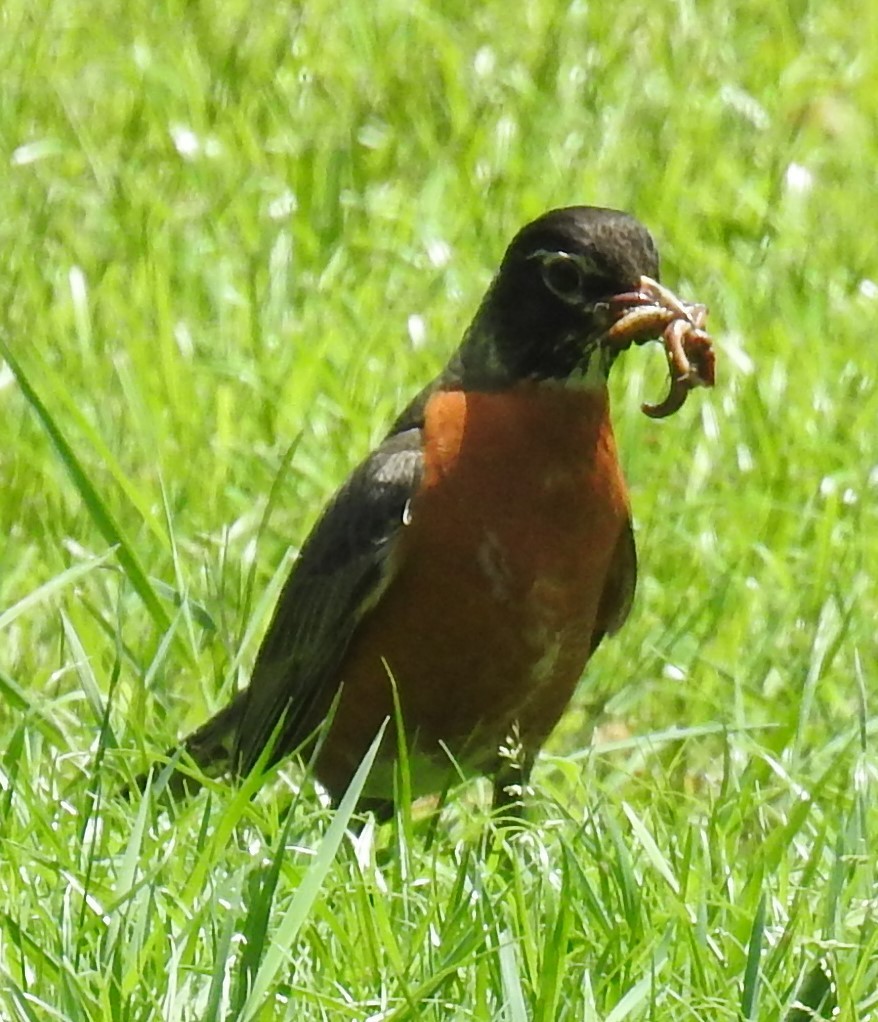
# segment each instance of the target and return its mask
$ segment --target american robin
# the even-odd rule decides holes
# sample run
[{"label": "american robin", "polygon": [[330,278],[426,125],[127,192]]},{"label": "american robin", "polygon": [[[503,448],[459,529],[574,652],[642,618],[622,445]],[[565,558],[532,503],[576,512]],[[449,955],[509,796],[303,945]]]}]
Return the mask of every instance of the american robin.
[{"label": "american robin", "polygon": [[[619,630],[629,613],[635,588],[636,560],[628,500],[609,416],[607,376],[619,350],[658,336],[663,325],[690,309],[657,284],[658,254],[649,232],[633,217],[607,208],[573,207],[549,211],[516,234],[458,350],[440,374],[405,408],[385,437],[340,487],[308,537],[282,592],[246,689],[184,741],[184,748],[205,773],[247,774],[270,742],[269,764],[296,750],[313,751],[316,777],[335,800],[340,799],[385,718],[392,720],[361,803],[386,811],[393,806],[393,766],[397,751],[395,697],[408,743],[412,795],[440,791],[457,771],[493,777],[495,805],[510,803],[526,781],[536,755],[567,705],[588,660],[605,636]],[[188,790],[192,780],[178,771],[171,790]],[[659,291],[665,308],[655,316]]]}]

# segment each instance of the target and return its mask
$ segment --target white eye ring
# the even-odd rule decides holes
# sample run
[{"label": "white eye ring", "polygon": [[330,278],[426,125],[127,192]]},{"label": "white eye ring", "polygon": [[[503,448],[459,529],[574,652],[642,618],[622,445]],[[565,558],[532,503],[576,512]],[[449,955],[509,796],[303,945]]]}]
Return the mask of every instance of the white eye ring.
[{"label": "white eye ring", "polygon": [[548,289],[565,303],[572,304],[581,304],[583,300],[583,288],[585,277],[584,268],[579,257],[562,252],[554,252],[543,255],[541,268],[543,281]]}]

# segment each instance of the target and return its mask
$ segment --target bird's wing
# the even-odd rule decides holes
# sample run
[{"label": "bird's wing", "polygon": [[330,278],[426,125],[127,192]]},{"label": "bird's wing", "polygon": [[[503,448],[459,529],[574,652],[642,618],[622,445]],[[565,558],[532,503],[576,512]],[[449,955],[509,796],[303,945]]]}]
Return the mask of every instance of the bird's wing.
[{"label": "bird's wing", "polygon": [[637,570],[636,548],[631,521],[628,519],[617,541],[601,598],[592,639],[592,653],[606,634],[612,635],[620,629],[629,615],[632,606],[636,586]]},{"label": "bird's wing", "polygon": [[257,657],[249,687],[239,695],[231,766],[246,774],[275,734],[272,763],[301,745],[323,720],[338,693],[338,669],[361,618],[376,603],[397,570],[395,550],[408,513],[408,504],[417,490],[423,471],[421,429],[414,427],[388,437],[349,477],[313,528],[286,583]]}]

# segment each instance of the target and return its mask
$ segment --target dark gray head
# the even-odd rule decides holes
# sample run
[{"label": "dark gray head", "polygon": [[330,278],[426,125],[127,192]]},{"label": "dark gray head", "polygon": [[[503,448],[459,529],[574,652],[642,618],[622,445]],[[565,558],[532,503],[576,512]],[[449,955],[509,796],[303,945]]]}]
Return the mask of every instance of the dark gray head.
[{"label": "dark gray head", "polygon": [[509,245],[496,276],[451,367],[465,387],[490,388],[526,380],[598,379],[606,374],[616,352],[609,348],[601,350],[600,340],[608,326],[607,299],[635,291],[642,276],[658,279],[659,265],[657,249],[648,231],[631,215],[611,209],[579,206],[552,210],[521,229]]}]

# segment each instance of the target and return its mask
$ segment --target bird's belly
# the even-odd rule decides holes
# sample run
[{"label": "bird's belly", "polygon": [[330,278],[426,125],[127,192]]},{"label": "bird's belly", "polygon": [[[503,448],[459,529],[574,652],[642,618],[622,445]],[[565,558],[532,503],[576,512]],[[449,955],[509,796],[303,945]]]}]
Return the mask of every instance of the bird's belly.
[{"label": "bird's belly", "polygon": [[[350,647],[341,671],[342,694],[318,764],[318,776],[335,795],[342,791],[384,718],[394,718],[394,684],[408,746],[415,794],[434,790],[455,771],[492,772],[506,751],[518,744],[535,753],[566,707],[589,656],[599,607],[614,548],[627,519],[627,501],[605,415],[582,423],[576,418],[547,438],[544,413],[537,432],[525,413],[544,409],[502,407],[504,420],[491,408],[472,408],[473,395],[445,395],[446,400],[470,401],[456,440],[448,427],[440,431],[444,449],[430,452],[430,418],[427,423],[427,472],[424,486],[411,505],[411,520],[400,543],[398,573],[376,608],[365,618]],[[392,736],[366,793],[382,797],[392,796],[391,769],[397,740]]]}]

